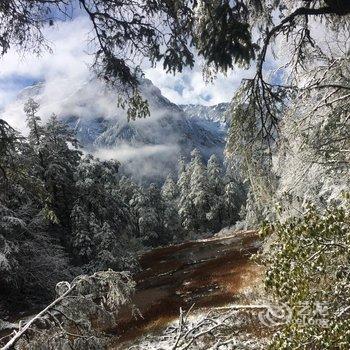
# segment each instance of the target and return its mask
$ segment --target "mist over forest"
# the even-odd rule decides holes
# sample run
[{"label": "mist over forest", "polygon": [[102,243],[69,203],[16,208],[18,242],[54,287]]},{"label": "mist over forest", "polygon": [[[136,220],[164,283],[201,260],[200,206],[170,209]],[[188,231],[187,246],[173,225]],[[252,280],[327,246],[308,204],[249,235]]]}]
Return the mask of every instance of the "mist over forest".
[{"label": "mist over forest", "polygon": [[2,350],[13,349],[173,349],[279,349],[348,349],[350,342],[350,186],[350,92],[350,6],[348,0],[235,0],[196,1],[110,0],[7,0],[0,4],[0,346]]}]

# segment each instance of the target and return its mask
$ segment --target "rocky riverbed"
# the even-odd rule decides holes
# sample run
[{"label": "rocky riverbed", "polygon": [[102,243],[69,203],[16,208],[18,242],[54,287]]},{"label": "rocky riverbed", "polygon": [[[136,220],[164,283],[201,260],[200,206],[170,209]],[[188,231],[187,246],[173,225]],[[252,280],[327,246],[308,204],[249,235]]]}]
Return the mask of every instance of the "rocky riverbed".
[{"label": "rocky riverbed", "polygon": [[[259,317],[260,307],[263,303],[262,282],[263,268],[251,258],[259,249],[261,242],[255,231],[228,232],[206,239],[190,241],[181,244],[150,250],[139,255],[140,271],[131,277],[135,282],[136,288],[130,300],[121,304],[116,312],[101,311],[98,300],[93,301],[90,297],[77,298],[82,304],[73,304],[68,308],[47,312],[16,345],[16,349],[45,349],[50,342],[63,349],[72,340],[79,348],[136,350],[170,349],[174,350],[199,349],[234,349],[238,348],[249,349],[264,349],[273,329],[262,324]],[[90,323],[88,334],[83,335],[80,322],[85,314]],[[14,322],[13,326],[19,329]]]},{"label": "rocky riverbed", "polygon": [[[201,318],[205,313],[211,310],[215,313],[215,317],[226,314],[227,310],[218,311],[218,307],[226,306],[236,303],[251,303],[249,294],[257,294],[261,284],[262,268],[250,258],[259,248],[261,243],[255,231],[250,231],[232,233],[223,237],[215,237],[152,250],[140,256],[141,272],[134,277],[137,283],[136,291],[133,301],[139,314],[133,315],[129,307],[120,311],[118,324],[115,328],[116,337],[111,349],[127,349],[135,346],[149,337],[163,337],[162,333],[170,327],[174,327],[178,321],[180,310],[191,310],[191,322]],[[166,346],[160,347],[147,345],[148,348],[167,348]],[[145,344],[140,347],[147,348]]]}]

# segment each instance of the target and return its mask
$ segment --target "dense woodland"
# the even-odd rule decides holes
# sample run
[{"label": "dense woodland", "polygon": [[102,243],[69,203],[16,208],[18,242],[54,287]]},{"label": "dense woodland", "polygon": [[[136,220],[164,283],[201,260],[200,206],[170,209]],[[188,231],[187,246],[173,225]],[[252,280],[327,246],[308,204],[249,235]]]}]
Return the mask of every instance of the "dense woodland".
[{"label": "dense woodland", "polygon": [[174,180],[170,174],[162,186],[151,185],[142,187],[118,173],[119,163],[115,161],[101,161],[90,155],[84,155],[78,144],[73,132],[53,114],[45,125],[37,114],[39,105],[30,99],[25,106],[29,136],[24,138],[7,125],[4,131],[8,141],[2,151],[1,214],[1,275],[2,311],[6,311],[5,305],[17,294],[16,299],[25,301],[27,308],[34,302],[42,303],[52,296],[53,286],[59,281],[69,279],[82,272],[89,273],[110,268],[117,270],[137,269],[136,253],[143,249],[179,242],[219,231],[223,227],[232,225],[239,219],[239,212],[245,197],[243,189],[231,175],[225,174],[216,157],[212,156],[206,165],[198,151],[194,149],[190,162],[180,159],[178,176]]},{"label": "dense woodland", "polygon": [[[24,296],[29,304],[40,303],[52,296],[53,286],[58,280],[72,280],[74,276],[108,268],[129,269],[135,264],[134,253],[144,248],[183,240],[236,223],[236,228],[250,227],[260,229],[265,244],[259,258],[266,268],[265,289],[270,299],[287,304],[293,312],[291,320],[280,328],[267,347],[271,349],[348,349],[350,341],[350,268],[349,170],[350,156],[350,58],[350,6],[347,0],[271,0],[160,1],[44,0],[24,1],[10,0],[0,3],[0,44],[3,56],[10,49],[41,51],[46,45],[43,28],[68,17],[71,9],[76,8],[91,20],[95,75],[120,90],[119,103],[128,109],[128,117],[133,119],[149,115],[148,105],[139,92],[139,81],[142,76],[141,61],[146,56],[153,65],[161,62],[166,71],[176,73],[193,66],[196,56],[202,60],[204,77],[208,80],[237,66],[255,65],[255,76],[243,81],[234,95],[230,112],[231,123],[225,153],[227,168],[224,172],[214,157],[205,165],[195,150],[189,163],[180,159],[178,176],[168,178],[162,188],[153,185],[145,189],[118,174],[118,163],[114,161],[103,162],[82,154],[71,132],[53,116],[45,126],[40,121],[35,102],[31,101],[25,106],[30,134],[25,139],[2,120],[0,125],[1,193],[0,276],[2,301],[13,300],[13,295]],[[327,328],[298,322],[298,309],[302,303],[315,308],[318,302],[325,302],[329,309]]]}]

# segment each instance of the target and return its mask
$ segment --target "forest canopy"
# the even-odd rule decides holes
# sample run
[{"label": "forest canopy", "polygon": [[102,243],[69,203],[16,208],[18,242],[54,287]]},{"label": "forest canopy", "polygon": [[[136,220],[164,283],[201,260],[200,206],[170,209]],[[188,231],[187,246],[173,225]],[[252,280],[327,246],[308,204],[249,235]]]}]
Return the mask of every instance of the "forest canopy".
[{"label": "forest canopy", "polygon": [[279,87],[264,77],[263,70],[268,48],[279,35],[283,37],[294,44],[290,65],[296,67],[302,65],[309,56],[308,50],[315,47],[318,41],[312,30],[312,23],[320,23],[339,31],[343,31],[344,19],[350,12],[349,2],[345,0],[311,0],[283,1],[239,0],[235,1],[223,0],[208,1],[204,0],[171,0],[167,1],[147,0],[134,1],[104,0],[7,0],[0,3],[0,46],[2,56],[12,49],[39,54],[50,47],[43,30],[45,26],[68,20],[77,15],[87,16],[91,22],[90,43],[91,52],[94,56],[93,68],[98,77],[110,84],[118,84],[119,88],[123,87],[130,103],[129,118],[148,115],[147,104],[139,94],[137,86],[142,75],[141,61],[145,57],[153,64],[162,63],[165,70],[172,73],[181,72],[185,66],[193,67],[196,55],[205,61],[204,72],[208,79],[220,71],[226,72],[236,66],[247,66],[256,61],[257,70],[254,78],[244,83],[247,94],[254,97],[253,110],[259,115],[262,137],[272,136],[277,124],[279,106],[282,102],[284,94]]},{"label": "forest canopy", "polygon": [[[136,253],[142,249],[175,243],[201,235],[217,232],[222,228],[233,224],[238,220],[241,207],[244,203],[244,190],[230,173],[226,172],[214,154],[206,164],[197,150],[193,150],[190,162],[180,159],[178,177],[169,175],[163,184],[142,186],[119,173],[119,162],[114,160],[104,161],[82,152],[72,130],[53,114],[45,124],[38,114],[39,104],[30,99],[25,105],[29,133],[26,138],[5,124],[4,135],[7,141],[1,149],[0,208],[0,290],[2,297],[0,308],[7,312],[9,309],[42,302],[52,296],[53,287],[59,280],[68,279],[83,272],[88,273],[110,269],[118,271],[126,269],[134,271],[138,269]],[[16,295],[23,301],[23,305],[5,303]]]},{"label": "forest canopy", "polygon": [[[76,275],[110,269],[138,269],[136,254],[146,248],[174,243],[217,232],[228,225],[235,230],[262,227],[265,248],[261,256],[266,268],[265,288],[275,299],[287,303],[295,312],[300,302],[313,304],[323,297],[334,312],[331,326],[321,334],[318,327],[306,327],[295,319],[278,333],[270,349],[347,349],[350,335],[348,304],[350,279],[349,206],[350,120],[350,2],[346,0],[166,0],[5,0],[0,3],[0,53],[3,57],[12,50],[39,54],[50,49],[44,29],[77,16],[86,16],[91,24],[89,49],[94,58],[92,66],[94,74],[119,94],[118,104],[128,108],[128,119],[135,119],[149,115],[149,106],[138,88],[143,77],[142,62],[146,57],[152,65],[161,64],[166,72],[175,74],[193,66],[197,59],[203,62],[203,77],[208,81],[237,67],[255,66],[253,77],[243,80],[235,92],[226,118],[230,123],[226,143],[224,168],[214,155],[206,163],[198,150],[193,150],[190,159],[179,159],[177,176],[170,174],[162,185],[141,186],[119,173],[120,163],[116,160],[101,160],[83,153],[73,131],[54,114],[42,124],[37,101],[29,100],[24,107],[29,135],[24,137],[0,118],[0,309],[9,312],[7,302],[15,295],[33,305],[48,300],[53,294],[52,286],[61,279],[70,280]],[[276,69],[271,69],[268,57],[278,58],[280,40],[288,60]],[[109,271],[115,280],[120,278]]]}]

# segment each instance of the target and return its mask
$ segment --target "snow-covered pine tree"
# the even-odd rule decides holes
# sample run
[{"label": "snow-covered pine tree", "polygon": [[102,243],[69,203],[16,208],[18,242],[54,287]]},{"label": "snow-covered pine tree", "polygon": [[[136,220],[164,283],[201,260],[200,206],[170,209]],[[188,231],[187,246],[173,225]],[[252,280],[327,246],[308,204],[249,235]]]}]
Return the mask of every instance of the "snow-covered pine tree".
[{"label": "snow-covered pine tree", "polygon": [[166,230],[170,236],[172,240],[181,241],[183,238],[184,231],[181,225],[181,221],[178,210],[179,192],[178,186],[171,176],[172,175],[168,175],[162,187],[162,197],[165,203],[164,218],[164,225]]},{"label": "snow-covered pine tree", "polygon": [[41,121],[41,119],[37,114],[38,110],[40,106],[37,102],[32,99],[30,99],[25,103],[24,107],[24,111],[26,115],[27,127],[28,125],[29,131],[28,140],[31,145],[39,146],[40,145],[40,141],[43,134],[43,129]]},{"label": "snow-covered pine tree", "polygon": [[128,205],[130,205],[130,203],[134,195],[138,190],[139,192],[139,186],[130,179],[125,176],[122,176],[119,182],[119,187],[118,185],[120,195],[124,202]]},{"label": "snow-covered pine tree", "polygon": [[28,151],[27,158],[31,159],[33,175],[40,178],[43,182],[45,177],[45,172],[46,166],[43,154],[42,144],[42,140],[44,132],[40,116],[36,115],[39,108],[39,104],[32,99],[29,99],[24,106],[24,111],[26,115],[26,120],[27,126],[29,130],[29,134],[27,139],[30,147],[26,150]]},{"label": "snow-covered pine tree", "polygon": [[166,178],[166,179],[162,187],[162,196],[164,200],[168,202],[175,201],[176,201],[179,195],[179,191],[178,187],[176,183],[173,179],[171,175],[169,174]]},{"label": "snow-covered pine tree", "polygon": [[147,192],[149,200],[150,208],[154,211],[156,219],[155,226],[156,224],[156,229],[158,237],[158,244],[162,245],[167,243],[172,240],[172,233],[164,227],[166,226],[164,212],[165,214],[166,204],[162,197],[161,191],[155,184],[151,184],[148,189]]},{"label": "snow-covered pine tree", "polygon": [[206,169],[199,151],[196,149],[191,152],[191,161],[189,167],[190,175],[189,194],[189,198],[193,206],[193,211],[192,215],[193,219],[192,223],[192,227],[196,232],[208,230],[208,221],[206,215],[209,211],[210,206],[209,201],[209,190],[207,174]]},{"label": "snow-covered pine tree", "polygon": [[[33,111],[30,122],[32,133],[31,143],[20,135],[7,124],[3,125],[1,137],[0,158],[0,275],[0,309],[7,310],[10,306],[17,307],[20,302],[24,305],[45,301],[52,296],[52,287],[58,280],[70,277],[70,269],[67,256],[63,248],[49,229],[49,223],[43,214],[43,204],[47,195],[41,176],[40,160],[38,156],[38,141],[40,146],[42,141],[42,130],[39,119]],[[14,304],[14,295],[19,302]],[[35,132],[34,122],[38,124]]]},{"label": "snow-covered pine tree", "polygon": [[134,193],[133,197],[130,201],[130,205],[137,221],[137,223],[139,238],[144,245],[150,246],[155,245],[158,240],[159,236],[159,223],[157,214],[154,208],[152,208],[149,195],[147,190],[142,188],[138,188]]},{"label": "snow-covered pine tree", "polygon": [[225,216],[225,226],[230,226],[235,224],[238,220],[246,218],[245,217],[246,212],[245,209],[247,197],[247,188],[246,184],[242,182],[240,176],[233,172],[233,170],[230,166],[226,168],[226,172],[223,179],[224,185],[224,194]]},{"label": "snow-covered pine tree", "polygon": [[[48,199],[46,205],[48,210],[53,212],[55,216],[62,226],[69,230],[70,222],[69,218],[72,205],[75,199],[75,179],[74,175],[82,154],[78,149],[78,143],[72,130],[65,124],[59,120],[55,114],[52,114],[48,121],[43,128],[43,134],[41,144],[41,155],[45,165],[44,177],[45,187],[48,193]],[[64,241],[66,237],[62,237]]]},{"label": "snow-covered pine tree", "polygon": [[208,190],[209,206],[209,210],[206,216],[208,220],[210,228],[215,232],[219,231],[225,223],[225,210],[224,183],[222,175],[222,169],[220,165],[216,156],[212,155],[208,161],[207,166]]},{"label": "snow-covered pine tree", "polygon": [[186,165],[184,158],[180,158],[179,163],[179,169],[177,185],[179,191],[178,210],[181,221],[182,227],[187,231],[191,231],[195,229],[194,225],[195,219],[194,205],[190,197],[190,181],[191,179],[189,170]]},{"label": "snow-covered pine tree", "polygon": [[[21,268],[26,269],[20,264],[21,250],[21,243],[26,240],[26,235],[21,234],[27,230],[27,225],[26,216],[33,213],[32,210],[34,206],[28,206],[32,194],[27,192],[26,184],[31,184],[31,178],[26,179],[29,169],[28,159],[23,154],[25,146],[17,132],[5,122],[3,122],[0,141],[0,245],[0,292],[5,303],[7,296],[17,292],[16,286],[21,285]],[[0,302],[0,309],[5,306]]]},{"label": "snow-covered pine tree", "polygon": [[31,99],[25,105],[24,109],[27,116],[27,124],[29,129],[28,144],[30,146],[25,149],[25,153],[31,168],[30,172],[33,177],[42,182],[43,191],[37,192],[40,194],[45,216],[53,223],[60,223],[68,230],[70,212],[74,198],[74,173],[79,161],[81,157],[81,153],[77,148],[77,142],[73,133],[66,125],[59,121],[55,115],[51,116],[46,124],[42,126],[41,119],[37,114],[40,105]]},{"label": "snow-covered pine tree", "polygon": [[132,247],[127,244],[132,240],[135,230],[128,206],[122,200],[118,186],[119,182],[118,171],[119,163],[115,161],[100,161],[90,156],[86,156],[80,163],[77,169],[76,176],[77,197],[72,212],[71,218],[73,231],[72,238],[72,243],[76,253],[81,257],[81,261],[85,264],[86,269],[90,270],[111,268],[116,269],[131,268],[134,262],[132,258]]},{"label": "snow-covered pine tree", "polygon": [[92,259],[94,255],[95,247],[94,237],[96,233],[94,228],[99,226],[93,223],[95,222],[95,217],[93,213],[87,213],[84,208],[83,203],[75,202],[73,208],[71,212],[72,230],[72,239],[73,251],[77,254],[76,260],[83,263],[87,263]]},{"label": "snow-covered pine tree", "polygon": [[224,190],[224,204],[225,212],[224,219],[225,225],[229,226],[234,224],[239,218],[240,204],[241,204],[237,198],[237,192],[240,190],[237,188],[237,184],[233,181],[230,181],[225,185]]}]

